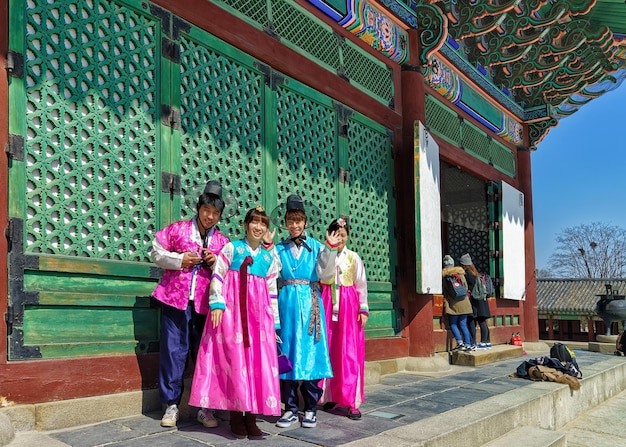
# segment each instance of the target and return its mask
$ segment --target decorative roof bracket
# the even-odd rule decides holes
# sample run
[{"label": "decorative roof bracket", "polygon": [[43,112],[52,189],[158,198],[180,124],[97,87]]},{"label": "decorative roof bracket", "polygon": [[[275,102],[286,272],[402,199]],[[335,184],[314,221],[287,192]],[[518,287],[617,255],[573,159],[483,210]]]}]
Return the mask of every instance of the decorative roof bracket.
[{"label": "decorative roof bracket", "polygon": [[437,5],[421,4],[416,7],[415,10],[417,17],[417,30],[420,46],[419,59],[422,66],[428,65],[430,57],[440,49],[444,44],[448,35],[448,20],[446,16]]}]

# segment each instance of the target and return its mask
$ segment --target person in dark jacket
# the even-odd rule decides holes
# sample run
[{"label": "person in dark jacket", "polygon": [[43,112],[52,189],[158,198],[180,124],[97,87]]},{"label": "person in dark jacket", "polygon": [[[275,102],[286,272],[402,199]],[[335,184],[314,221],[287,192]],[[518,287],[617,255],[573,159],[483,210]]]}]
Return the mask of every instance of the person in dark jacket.
[{"label": "person in dark jacket", "polygon": [[[491,317],[488,299],[476,299],[470,295],[470,301],[472,306],[473,312],[472,316],[468,320],[468,328],[470,332],[473,344],[477,345],[477,349],[489,349],[493,346],[490,341],[490,331],[486,320]],[[468,286],[468,290],[471,292],[477,280],[481,280],[480,275],[473,263],[470,255],[467,253],[460,257],[460,265],[464,270]],[[477,323],[480,328],[481,341],[476,343],[476,327]]]},{"label": "person in dark jacket", "polygon": [[461,280],[466,287],[467,285],[463,268],[454,266],[454,261],[451,256],[446,255],[443,260],[442,280],[444,281],[444,312],[451,330],[456,340],[457,346],[452,350],[457,350],[472,351],[477,349],[471,341],[471,335],[468,329],[467,322],[468,316],[472,315],[472,308],[468,297],[461,300],[457,300],[451,297],[445,286],[445,277],[457,274],[460,276]]}]

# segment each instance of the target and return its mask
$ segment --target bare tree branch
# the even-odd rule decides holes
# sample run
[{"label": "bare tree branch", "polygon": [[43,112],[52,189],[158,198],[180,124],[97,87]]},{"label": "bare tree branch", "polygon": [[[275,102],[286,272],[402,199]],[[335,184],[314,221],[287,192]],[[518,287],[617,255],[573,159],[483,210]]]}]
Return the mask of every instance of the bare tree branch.
[{"label": "bare tree branch", "polygon": [[598,222],[565,228],[556,237],[557,247],[549,260],[547,270],[554,276],[569,278],[580,278],[613,279],[622,278],[626,267],[626,230],[616,226]]}]

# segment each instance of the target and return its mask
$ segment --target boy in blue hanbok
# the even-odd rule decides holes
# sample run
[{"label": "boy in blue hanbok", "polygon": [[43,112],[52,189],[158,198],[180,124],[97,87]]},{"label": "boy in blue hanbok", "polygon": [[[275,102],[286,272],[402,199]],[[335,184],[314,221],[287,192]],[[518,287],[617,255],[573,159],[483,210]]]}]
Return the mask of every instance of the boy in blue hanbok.
[{"label": "boy in blue hanbok", "polygon": [[307,217],[302,199],[297,195],[291,195],[287,198],[284,222],[290,236],[276,246],[282,265],[282,287],[277,298],[281,324],[280,335],[282,342],[281,348],[293,365],[293,371],[281,375],[281,399],[284,405],[284,413],[275,425],[285,428],[298,421],[299,398],[298,387],[304,399],[304,414],[301,427],[312,428],[317,426],[317,406],[323,391],[320,385],[321,379],[332,377],[327,338],[327,334],[319,283],[320,279],[332,279],[335,272],[335,261],[339,239],[336,232],[326,234],[326,245],[307,235],[305,229],[307,225]]}]

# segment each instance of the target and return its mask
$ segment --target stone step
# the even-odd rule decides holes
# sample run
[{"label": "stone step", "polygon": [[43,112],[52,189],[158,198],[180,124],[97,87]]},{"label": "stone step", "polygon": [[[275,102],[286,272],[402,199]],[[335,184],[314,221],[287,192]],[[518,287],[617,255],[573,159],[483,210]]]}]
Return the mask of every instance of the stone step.
[{"label": "stone step", "polygon": [[615,342],[611,343],[599,342],[588,342],[588,350],[593,352],[597,352],[605,354],[613,355],[616,350],[616,346]]},{"label": "stone step", "polygon": [[504,345],[494,345],[491,349],[471,351],[470,352],[458,351],[453,351],[451,354],[451,363],[456,365],[467,366],[477,366],[495,362],[519,357],[523,356],[523,348],[519,346],[503,344]]},{"label": "stone step", "polygon": [[[521,427],[533,427],[539,430],[555,433],[567,424],[604,401],[626,389],[626,362],[623,357],[607,356],[605,361],[585,366],[585,376],[581,381],[581,388],[574,392],[566,385],[549,382],[533,382],[524,387],[502,393],[481,401],[447,411],[402,427],[395,428],[374,436],[350,442],[348,447],[397,446],[418,446],[439,447],[462,446],[480,446],[490,442],[500,441],[502,443],[486,445],[506,447],[522,446],[567,446],[566,440],[561,444],[557,438],[554,445],[530,442],[518,433],[523,443],[513,444],[504,437]],[[546,439],[552,437],[544,433]]]},{"label": "stone step", "polygon": [[529,426],[522,426],[511,431],[505,435],[485,444],[484,447],[567,447],[567,438],[565,434],[550,430]]}]

